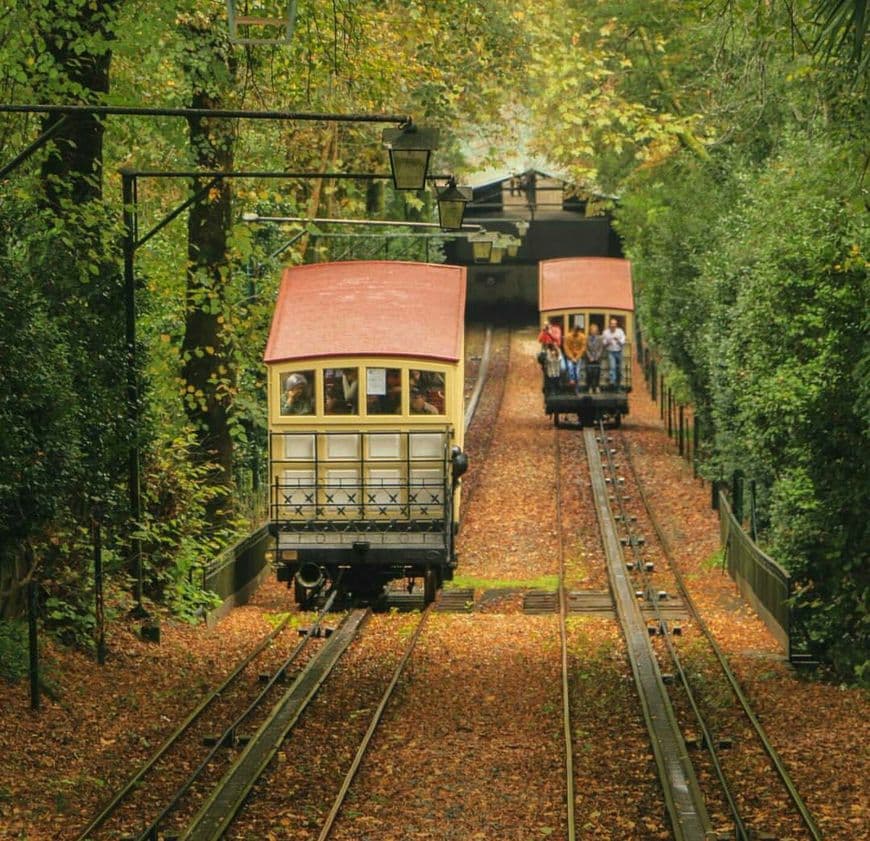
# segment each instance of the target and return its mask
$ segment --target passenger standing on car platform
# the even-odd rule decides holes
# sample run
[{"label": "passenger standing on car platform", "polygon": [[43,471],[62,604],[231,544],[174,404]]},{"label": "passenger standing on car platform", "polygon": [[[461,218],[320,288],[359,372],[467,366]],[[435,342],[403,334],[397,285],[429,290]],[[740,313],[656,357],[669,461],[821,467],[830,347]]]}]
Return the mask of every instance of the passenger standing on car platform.
[{"label": "passenger standing on car platform", "polygon": [[622,354],[626,339],[625,332],[620,328],[616,318],[610,318],[609,327],[602,333],[602,339],[609,358],[609,381],[611,385],[617,387],[621,384],[622,364]]},{"label": "passenger standing on car platform", "polygon": [[537,339],[544,351],[551,343],[557,346],[561,346],[561,332],[557,325],[551,325],[549,322],[545,322],[542,327]]},{"label": "passenger standing on car platform", "polygon": [[587,339],[585,356],[586,362],[586,367],[587,385],[589,393],[594,393],[599,390],[600,372],[600,362],[604,349],[604,345],[602,337],[598,333],[598,325],[592,322]]},{"label": "passenger standing on car platform", "polygon": [[559,389],[563,363],[560,350],[554,343],[547,346],[546,357],[544,364],[545,382],[545,393],[550,395],[558,393]]},{"label": "passenger standing on car platform", "polygon": [[583,367],[583,356],[585,352],[587,339],[585,333],[579,325],[575,324],[573,330],[565,338],[565,350],[567,374],[569,385],[575,386],[575,393],[579,392],[579,387],[584,374]]}]

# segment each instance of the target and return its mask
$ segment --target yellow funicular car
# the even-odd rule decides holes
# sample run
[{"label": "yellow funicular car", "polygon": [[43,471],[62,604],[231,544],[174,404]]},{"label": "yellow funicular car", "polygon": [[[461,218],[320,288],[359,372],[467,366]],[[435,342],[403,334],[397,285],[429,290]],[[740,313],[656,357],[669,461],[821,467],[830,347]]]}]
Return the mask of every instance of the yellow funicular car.
[{"label": "yellow funicular car", "polygon": [[459,478],[467,466],[463,447],[465,269],[460,267],[395,261],[328,262],[285,269],[265,354],[269,402],[270,522],[277,541],[278,577],[294,587],[296,600],[303,605],[338,582],[343,592],[364,599],[376,598],[388,581],[396,578],[423,579],[426,602],[432,600],[442,580],[451,578],[455,562],[454,540],[459,518]]}]

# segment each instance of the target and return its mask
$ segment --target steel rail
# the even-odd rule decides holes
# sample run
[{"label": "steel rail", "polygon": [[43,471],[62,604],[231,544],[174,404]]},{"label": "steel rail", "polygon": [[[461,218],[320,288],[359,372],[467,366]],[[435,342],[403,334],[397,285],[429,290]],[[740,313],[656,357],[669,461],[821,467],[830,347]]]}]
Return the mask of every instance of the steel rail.
[{"label": "steel rail", "polygon": [[317,693],[370,614],[370,609],[357,609],[348,615],[323,648],[298,677],[249,742],[238,759],[226,773],[192,820],[179,836],[179,841],[216,841],[224,835],[256,782],[260,778],[287,736]]},{"label": "steel rail", "polygon": [[612,514],[608,502],[602,467],[594,430],[585,428],[584,437],[595,505],[612,591],[630,662],[659,775],[669,817],[676,841],[705,841],[715,837],[705,803],[660,672],[647,630],[628,580]]},{"label": "steel rail", "polygon": [[316,616],[303,637],[243,712],[232,721],[217,738],[215,744],[183,783],[178,787],[170,800],[155,819],[136,837],[137,841],[149,841],[157,838],[161,826],[177,807],[184,796],[224,746],[233,741],[239,727],[251,713],[258,709],[277,682],[282,679],[288,669],[316,635],[326,614],[332,608],[338,592],[334,590]]},{"label": "steel rail", "polygon": [[[488,434],[485,438],[478,457],[481,462],[485,461],[491,445],[495,426],[495,422],[489,426]],[[491,381],[501,385],[501,389],[497,395],[497,399],[499,406],[503,398],[506,376],[500,378],[493,381],[489,369],[489,365],[487,365],[487,383]],[[510,365],[511,341],[511,331],[508,329],[506,339],[506,370]],[[466,491],[464,491],[465,495],[463,505],[467,507],[473,497],[473,493],[476,483]],[[467,433],[470,426],[470,421],[465,428]],[[475,406],[475,413],[479,407]],[[491,362],[491,352],[489,361]]]},{"label": "steel rail", "polygon": [[640,552],[631,532],[630,523],[624,503],[624,498],[619,489],[616,469],[602,424],[600,432],[606,455],[614,493],[628,538],[628,542],[634,561],[634,569],[641,573],[650,604],[652,605],[656,623],[663,636],[668,653],[678,673],[688,701],[699,727],[721,788],[735,823],[735,831],[736,841],[750,841],[750,832],[741,814],[728,779],[715,748],[715,741],[700,708],[672,639],[670,629],[661,611],[649,576],[644,569]]},{"label": "steel rail", "polygon": [[631,470],[640,497],[678,586],[681,595],[691,614],[709,643],[731,688],[745,713],[782,781],[806,828],[815,841],[822,841],[823,837],[819,828],[799,792],[781,758],[769,739],[763,726],[753,711],[750,703],[730,665],[727,658],[700,613],[690,593],[684,577],[676,565],[670,543],[653,512],[634,463],[628,441],[623,436],[622,441],[626,461]]},{"label": "steel rail", "polygon": [[560,564],[558,589],[559,599],[559,618],[561,661],[561,684],[563,711],[563,733],[565,745],[566,785],[566,805],[568,832],[568,841],[576,841],[575,793],[573,753],[573,743],[570,710],[567,621],[568,610],[565,580],[565,558],[563,528],[561,513],[561,498],[562,494],[560,436],[559,430],[553,426],[556,485],[556,514]]},{"label": "steel rail", "polygon": [[388,704],[414,650],[433,607],[432,603],[422,612],[420,621],[408,641],[404,652],[392,675],[390,682],[384,692],[350,766],[318,836],[318,841],[325,841],[329,836],[355,777]]},{"label": "steel rail", "polygon": [[99,828],[116,810],[121,801],[133,790],[137,788],[145,776],[214,701],[221,696],[230,685],[244,670],[284,629],[291,618],[289,613],[236,667],[224,680],[220,685],[203,698],[179,726],[164,742],[155,753],[124,785],[80,834],[75,841],[87,841],[89,835]]},{"label": "steel rail", "polygon": [[465,409],[464,420],[464,427],[467,432],[475,414],[488,374],[491,350],[491,342],[493,329],[491,325],[487,325],[484,345],[478,369],[477,377],[474,388]]}]

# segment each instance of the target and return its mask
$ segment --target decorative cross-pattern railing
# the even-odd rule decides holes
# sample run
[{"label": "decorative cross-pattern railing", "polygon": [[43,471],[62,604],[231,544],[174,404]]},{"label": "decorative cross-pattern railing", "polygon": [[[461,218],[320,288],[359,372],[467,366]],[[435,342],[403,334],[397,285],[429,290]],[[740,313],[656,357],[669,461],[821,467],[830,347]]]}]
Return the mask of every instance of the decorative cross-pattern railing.
[{"label": "decorative cross-pattern railing", "polygon": [[419,480],[403,481],[371,480],[364,482],[342,480],[338,482],[315,481],[305,483],[285,483],[275,480],[272,490],[272,517],[282,531],[427,531],[441,529],[448,518],[447,505],[450,499],[449,489],[443,480]]},{"label": "decorative cross-pattern railing", "polygon": [[445,427],[425,427],[417,430],[313,431],[273,432],[270,443],[272,474],[270,507],[271,519],[281,532],[330,531],[435,531],[443,529],[450,520],[452,501],[449,454],[450,430]]}]

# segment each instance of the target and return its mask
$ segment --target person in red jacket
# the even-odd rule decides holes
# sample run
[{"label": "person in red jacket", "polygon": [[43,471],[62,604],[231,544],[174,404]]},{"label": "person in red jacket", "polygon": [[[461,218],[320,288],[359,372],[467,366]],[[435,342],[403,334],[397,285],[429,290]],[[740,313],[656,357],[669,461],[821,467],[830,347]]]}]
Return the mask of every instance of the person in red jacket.
[{"label": "person in red jacket", "polygon": [[560,348],[562,339],[561,330],[558,324],[552,324],[546,321],[542,327],[537,340],[545,350],[547,345],[552,344]]}]

